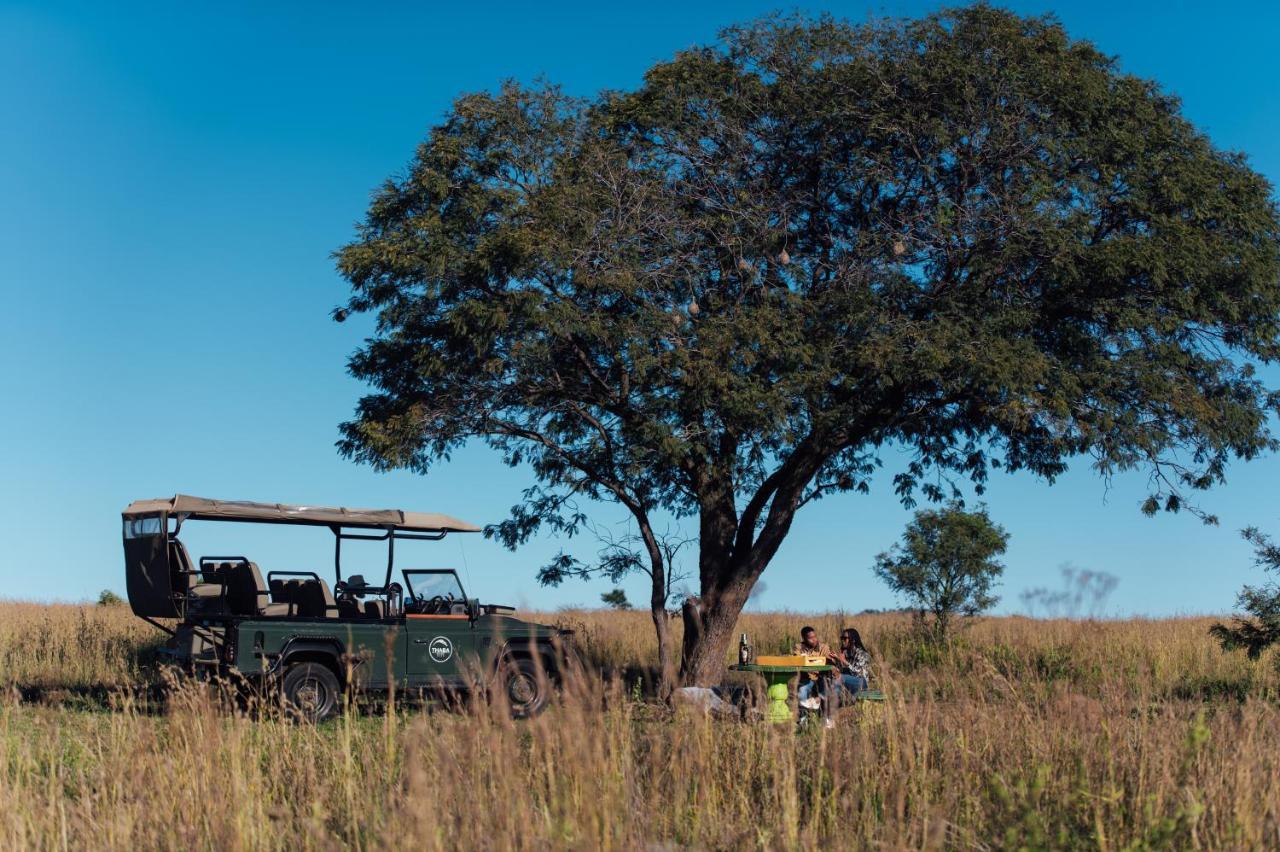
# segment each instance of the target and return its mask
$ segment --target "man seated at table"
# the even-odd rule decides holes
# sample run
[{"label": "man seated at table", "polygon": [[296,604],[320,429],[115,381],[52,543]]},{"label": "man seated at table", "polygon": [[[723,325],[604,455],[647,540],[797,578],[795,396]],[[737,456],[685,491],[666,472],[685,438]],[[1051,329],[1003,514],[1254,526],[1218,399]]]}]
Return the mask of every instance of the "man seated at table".
[{"label": "man seated at table", "polygon": [[[801,674],[801,682],[796,692],[800,706],[810,710],[820,709],[820,701],[814,690],[821,686],[822,695],[827,696],[829,708],[833,699],[833,679],[825,675],[821,676],[815,672]],[[801,629],[801,641],[794,644],[792,653],[796,655],[821,656],[828,664],[839,665],[839,659],[831,650],[829,646],[819,640],[815,628],[806,626]]]}]

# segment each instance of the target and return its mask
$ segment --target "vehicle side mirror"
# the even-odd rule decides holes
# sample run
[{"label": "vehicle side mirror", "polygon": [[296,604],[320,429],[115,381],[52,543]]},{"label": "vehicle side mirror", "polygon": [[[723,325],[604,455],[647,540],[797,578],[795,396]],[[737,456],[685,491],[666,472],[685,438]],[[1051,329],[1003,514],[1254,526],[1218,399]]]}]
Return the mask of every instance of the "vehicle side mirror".
[{"label": "vehicle side mirror", "polygon": [[468,599],[466,605],[468,617],[472,620],[477,619],[482,613],[482,609],[478,599]]}]

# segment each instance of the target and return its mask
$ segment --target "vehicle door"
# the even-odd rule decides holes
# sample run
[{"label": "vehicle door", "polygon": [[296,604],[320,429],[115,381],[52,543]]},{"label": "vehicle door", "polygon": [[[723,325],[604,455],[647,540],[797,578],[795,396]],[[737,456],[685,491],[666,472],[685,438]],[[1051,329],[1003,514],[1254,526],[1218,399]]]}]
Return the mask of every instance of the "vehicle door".
[{"label": "vehicle door", "polygon": [[407,637],[406,668],[410,686],[461,686],[470,683],[475,674],[475,642],[471,619],[466,611],[466,597],[454,571],[408,570],[404,572],[408,594],[405,621]]},{"label": "vehicle door", "polygon": [[384,688],[405,678],[404,662],[401,651],[405,637],[395,624],[383,622],[362,623],[349,621],[337,622],[332,628],[343,642],[347,652],[353,682],[363,688]]}]

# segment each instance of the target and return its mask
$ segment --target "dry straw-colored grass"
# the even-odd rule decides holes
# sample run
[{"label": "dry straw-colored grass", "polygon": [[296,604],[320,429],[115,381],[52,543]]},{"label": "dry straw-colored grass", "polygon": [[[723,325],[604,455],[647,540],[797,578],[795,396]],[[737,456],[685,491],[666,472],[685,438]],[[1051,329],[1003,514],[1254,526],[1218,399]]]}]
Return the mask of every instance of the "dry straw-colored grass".
[{"label": "dry straw-colored grass", "polygon": [[561,613],[542,617],[571,624],[596,670],[622,673],[577,679],[548,713],[529,723],[512,723],[496,708],[434,711],[404,708],[352,714],[317,728],[289,724],[268,713],[239,713],[205,690],[185,687],[162,707],[126,689],[145,676],[137,666],[152,633],[122,609],[0,604],[0,676],[10,687],[0,709],[0,845],[4,848],[500,848],[1049,848],[1268,848],[1280,841],[1280,714],[1274,669],[1220,652],[1207,638],[1205,618],[1095,623],[1001,618],[979,622],[944,653],[914,641],[898,616],[747,615],[741,625],[761,650],[781,649],[807,620],[830,638],[841,623],[859,627],[876,657],[876,678],[891,700],[850,713],[833,732],[720,721],[669,711],[635,688],[654,652],[647,614]]}]

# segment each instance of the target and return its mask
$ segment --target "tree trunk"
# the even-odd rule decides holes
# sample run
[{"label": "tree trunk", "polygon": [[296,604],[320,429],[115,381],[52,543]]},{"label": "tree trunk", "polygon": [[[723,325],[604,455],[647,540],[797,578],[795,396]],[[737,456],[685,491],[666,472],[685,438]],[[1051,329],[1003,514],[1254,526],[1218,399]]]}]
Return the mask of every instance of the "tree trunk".
[{"label": "tree trunk", "polygon": [[723,680],[729,660],[728,655],[736,624],[756,580],[756,576],[747,575],[731,578],[724,589],[705,591],[700,599],[687,599],[683,607],[684,635],[682,651],[682,680],[685,685],[709,687],[719,685]]},{"label": "tree trunk", "polygon": [[675,670],[672,652],[670,630],[666,613],[665,606],[654,603],[651,607],[651,617],[654,623],[658,644],[659,670],[659,681],[658,688],[659,698],[665,700],[669,697],[675,686]]},{"label": "tree trunk", "polygon": [[685,631],[682,652],[682,681],[687,685],[710,687],[722,682],[728,661],[728,652],[738,619],[755,584],[779,548],[800,505],[802,493],[832,449],[817,452],[807,437],[778,469],[765,480],[740,514],[735,511],[732,487],[710,489],[701,500],[699,549],[700,599],[686,601],[683,611]]},{"label": "tree trunk", "polygon": [[670,636],[670,631],[666,616],[666,605],[669,595],[668,586],[672,568],[669,564],[670,554],[664,551],[645,511],[637,504],[631,504],[631,509],[638,525],[640,536],[650,561],[647,571],[651,581],[650,612],[658,641],[659,675],[658,694],[664,701],[669,697],[675,685],[675,675]]}]

